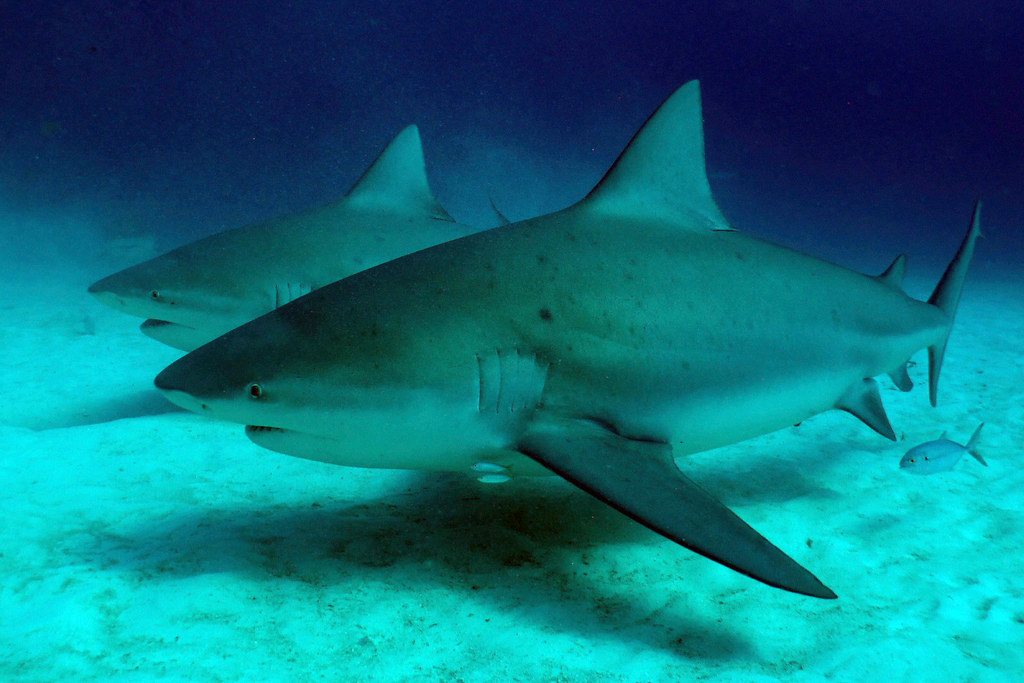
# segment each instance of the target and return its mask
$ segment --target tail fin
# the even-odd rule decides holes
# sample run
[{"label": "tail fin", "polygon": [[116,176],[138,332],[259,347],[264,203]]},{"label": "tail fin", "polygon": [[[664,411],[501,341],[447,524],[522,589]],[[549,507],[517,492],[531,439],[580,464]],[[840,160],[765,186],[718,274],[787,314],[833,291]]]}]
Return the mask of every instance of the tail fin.
[{"label": "tail fin", "polygon": [[[956,255],[950,263],[928,301],[948,315],[950,330],[954,320],[966,274],[973,255],[976,239],[981,235],[980,226],[980,218],[981,202],[977,201],[974,208],[971,224],[962,242]],[[929,395],[932,406],[936,405],[938,382],[949,331],[939,343],[928,348],[929,366]]]},{"label": "tail fin", "polygon": [[981,423],[977,428],[966,445],[965,448],[969,454],[973,456],[978,462],[987,467],[987,463],[980,454],[976,452],[981,430],[985,423]]}]

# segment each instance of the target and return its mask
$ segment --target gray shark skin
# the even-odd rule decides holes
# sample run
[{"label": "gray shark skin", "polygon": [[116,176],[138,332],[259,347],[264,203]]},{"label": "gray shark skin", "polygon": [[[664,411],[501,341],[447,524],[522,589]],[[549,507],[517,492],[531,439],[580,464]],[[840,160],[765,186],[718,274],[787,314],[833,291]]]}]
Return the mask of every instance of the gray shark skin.
[{"label": "gray shark skin", "polygon": [[427,182],[422,146],[417,128],[411,125],[400,132],[346,196],[330,205],[209,236],[107,277],[91,285],[88,291],[103,303],[134,316],[149,318],[142,326],[143,333],[173,347],[189,351],[230,330],[312,290],[401,255],[475,232],[475,228],[455,223],[432,195]]},{"label": "gray shark skin", "polygon": [[583,201],[563,211],[479,233],[402,257],[319,289],[194,351],[160,372],[154,383],[170,400],[190,410],[247,425],[246,432],[255,443],[280,452],[349,466],[449,470],[482,474],[486,480],[552,471],[675,542],[764,583],[813,597],[834,598],[836,594],[682,473],[673,459],[786,427],[834,407],[849,411],[886,437],[894,438],[873,377],[887,373],[908,389],[905,362],[917,349],[930,348],[932,390],[979,227],[977,210],[964,242],[929,302],[914,301],[902,292],[903,258],[878,277],[869,277],[734,231],[713,202],[705,171],[699,87],[696,80],[677,90],[645,124],[598,186]]}]

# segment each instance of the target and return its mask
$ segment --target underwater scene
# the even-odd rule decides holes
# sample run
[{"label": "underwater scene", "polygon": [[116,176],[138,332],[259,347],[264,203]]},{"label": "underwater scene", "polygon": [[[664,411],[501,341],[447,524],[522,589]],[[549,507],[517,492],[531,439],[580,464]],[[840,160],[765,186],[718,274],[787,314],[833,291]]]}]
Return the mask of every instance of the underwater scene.
[{"label": "underwater scene", "polygon": [[0,486],[4,490],[0,560],[0,681],[973,681],[1024,679],[1024,164],[1024,6],[1018,3],[578,2],[159,2],[85,1],[0,8],[0,346]]}]

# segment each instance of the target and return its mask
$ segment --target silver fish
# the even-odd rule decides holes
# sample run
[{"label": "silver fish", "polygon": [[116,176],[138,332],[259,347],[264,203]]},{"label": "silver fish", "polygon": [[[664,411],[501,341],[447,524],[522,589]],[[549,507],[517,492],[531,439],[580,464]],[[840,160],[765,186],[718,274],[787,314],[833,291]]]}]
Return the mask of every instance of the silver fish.
[{"label": "silver fish", "polygon": [[920,444],[909,450],[903,457],[900,462],[901,469],[914,474],[931,474],[952,469],[965,453],[971,454],[982,465],[987,466],[985,460],[976,451],[980,432],[985,423],[981,423],[975,431],[966,445],[961,445],[946,438],[945,431],[939,439]]}]

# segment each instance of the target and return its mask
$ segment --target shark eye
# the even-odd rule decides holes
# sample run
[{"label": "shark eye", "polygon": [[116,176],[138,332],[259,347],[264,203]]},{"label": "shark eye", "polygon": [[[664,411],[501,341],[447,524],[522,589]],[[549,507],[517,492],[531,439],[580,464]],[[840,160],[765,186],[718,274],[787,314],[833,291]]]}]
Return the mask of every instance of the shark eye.
[{"label": "shark eye", "polygon": [[153,289],[150,293],[150,298],[154,300],[155,301],[159,301],[161,297],[159,291]]},{"label": "shark eye", "polygon": [[251,383],[247,386],[246,391],[251,399],[257,400],[261,398],[263,394],[263,390],[261,386],[257,383]]}]

